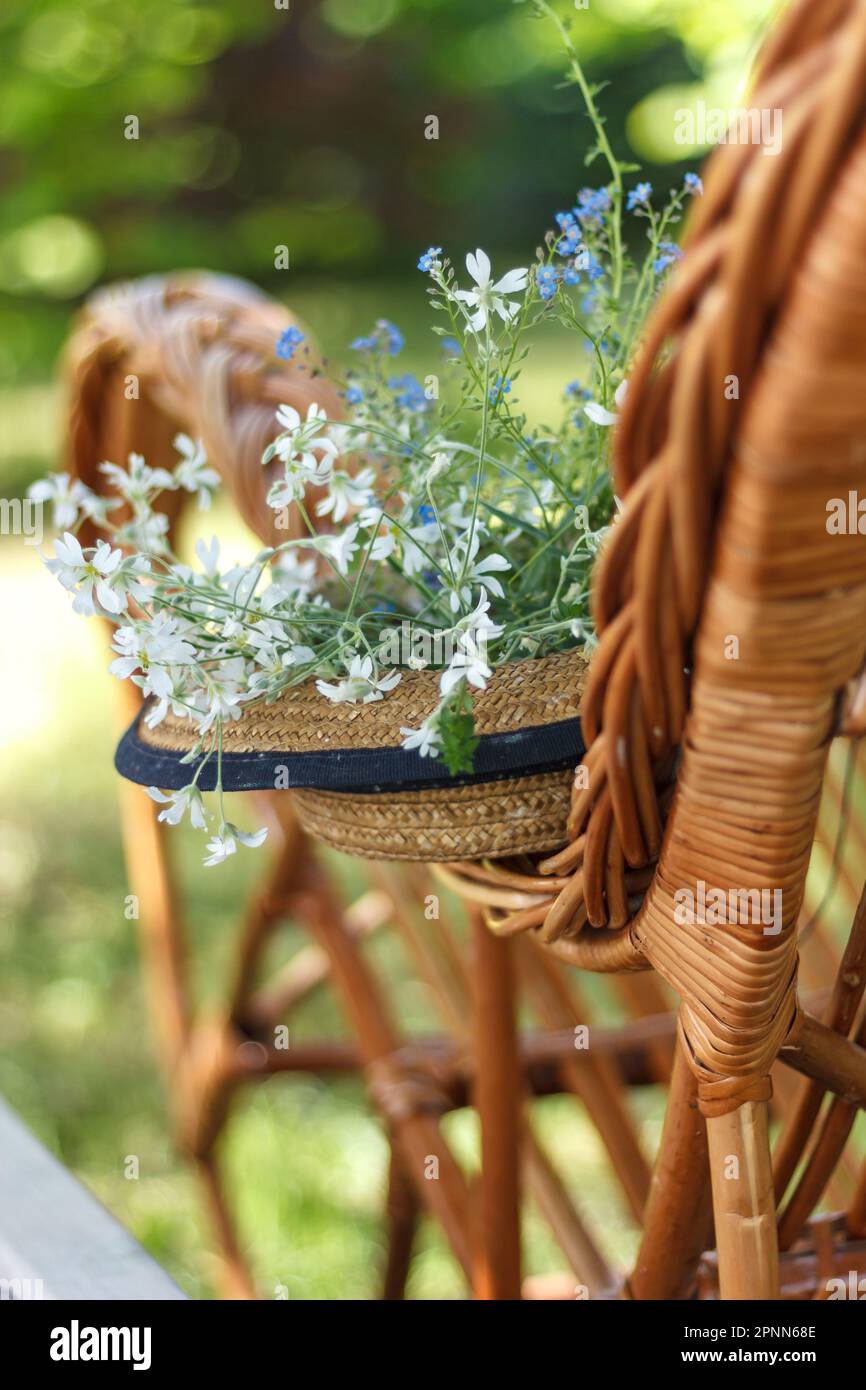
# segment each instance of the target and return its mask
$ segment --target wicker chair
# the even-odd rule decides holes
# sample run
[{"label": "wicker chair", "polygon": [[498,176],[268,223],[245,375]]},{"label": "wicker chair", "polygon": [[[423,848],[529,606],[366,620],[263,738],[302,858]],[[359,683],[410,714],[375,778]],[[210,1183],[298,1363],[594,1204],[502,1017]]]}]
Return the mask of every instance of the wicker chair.
[{"label": "wicker chair", "polygon": [[[426,920],[423,902],[439,888],[420,865],[368,865],[368,889],[351,905],[341,904],[327,863],[300,827],[291,800],[282,793],[256,793],[257,814],[270,824],[273,851],[266,881],[256,892],[236,942],[233,972],[220,1012],[202,1018],[191,996],[181,898],[157,808],[137,787],[123,784],[123,826],[128,872],[140,905],[143,958],[180,1149],[198,1169],[223,1257],[222,1289],[230,1297],[254,1297],[254,1286],[218,1168],[219,1143],[238,1088],[283,1072],[360,1070],[393,1143],[387,1213],[389,1249],[383,1287],[386,1298],[402,1295],[420,1206],[440,1222],[471,1287],[480,1295],[521,1292],[519,1262],[503,1260],[503,1233],[515,1230],[521,1214],[516,1151],[521,1130],[525,1181],[572,1270],[567,1293],[578,1279],[594,1296],[614,1287],[615,1278],[530,1125],[523,1127],[513,1098],[559,1090],[572,1092],[595,1124],[633,1221],[640,1221],[651,1175],[627,1101],[626,1080],[641,1084],[667,1079],[672,1038],[664,992],[650,978],[617,982],[616,993],[624,1012],[658,1020],[637,1036],[616,1029],[600,1051],[574,1056],[572,1029],[592,1022],[592,1012],[555,961],[529,943],[515,973],[539,1027],[524,1039],[519,1080],[512,971],[505,951],[475,916],[474,939],[483,962],[473,970],[463,921]],[[325,381],[275,360],[273,345],[290,320],[286,311],[243,283],[215,276],[185,274],[111,287],[92,296],[71,336],[66,360],[71,402],[68,437],[69,470],[98,491],[107,487],[97,464],[137,450],[154,466],[172,462],[172,439],[178,428],[202,438],[244,521],[265,540],[273,539],[261,453],[275,431],[274,406],[284,400],[303,410],[314,396],[333,413],[338,405]],[[388,981],[377,974],[364,950],[364,940],[383,927],[396,933],[435,1005],[444,1033],[431,1038],[406,1038],[396,1026]],[[350,1026],[351,1043],[322,1039],[280,1051],[273,1046],[273,1031],[315,988],[333,987]],[[482,1112],[486,1161],[477,1201],[443,1138],[439,1121],[449,1110],[473,1102]],[[313,940],[275,980],[262,980],[260,965],[272,935],[286,919],[304,924]],[[120,686],[123,725],[137,712],[135,691]],[[431,1156],[439,1159],[439,1181],[425,1180]]]},{"label": "wicker chair", "polygon": [[[866,552],[857,533],[835,535],[827,519],[833,500],[855,496],[866,458],[866,403],[856,384],[866,338],[866,11],[860,3],[797,3],[765,48],[751,105],[783,113],[782,149],[771,158],[760,144],[726,143],[711,157],[681,267],[652,320],[634,371],[615,438],[616,482],[626,508],[597,571],[594,602],[600,641],[582,711],[589,788],[575,787],[568,848],[513,880],[521,910],[491,909],[491,923],[503,933],[533,929],[557,955],[586,970],[656,970],[680,995],[679,1058],[670,1100],[664,1152],[647,1218],[634,1292],[671,1297],[671,1261],[657,1258],[675,1243],[684,1265],[696,1259],[706,1158],[686,1126],[693,1091],[705,1117],[722,1297],[775,1297],[780,1293],[776,1211],[767,1122],[771,1065],[788,1048],[815,1079],[790,1118],[778,1152],[778,1196],[784,1196],[812,1129],[825,1088],[838,1095],[780,1218],[782,1246],[797,1238],[850,1132],[854,1091],[862,1103],[866,1056],[845,1037],[862,1043],[864,910],[858,910],[822,1025],[797,1003],[797,932],[828,754],[835,735],[862,732],[862,675],[866,646]],[[643,901],[630,900],[624,872],[656,867]],[[863,1184],[846,1220],[851,1234],[863,1235]],[[778,920],[756,912],[761,893],[778,894]],[[689,912],[707,897],[721,910]]]},{"label": "wicker chair", "polygon": [[[467,1045],[461,998],[476,995],[475,1089],[484,1131],[480,1237],[473,1236],[469,1186],[443,1148],[445,1184],[418,1184],[417,1163],[442,1145],[435,1118],[446,1107],[448,1086],[403,1056],[394,1029],[374,1022],[381,1004],[345,919],[282,797],[271,798],[283,835],[274,888],[241,944],[238,986],[216,1033],[191,1046],[165,869],[159,871],[161,918],[149,935],[163,974],[163,1006],[188,1129],[214,1195],[213,1139],[223,1119],[227,1077],[237,1075],[236,1039],[256,1036],[248,1005],[253,964],[266,933],[290,900],[315,931],[352,1017],[373,1096],[396,1137],[392,1198],[395,1267],[404,1273],[412,1203],[431,1202],[478,1294],[520,1295],[518,1158],[528,1065],[518,1050],[514,1020],[516,983],[555,1030],[584,1019],[583,1006],[563,1001],[561,963],[614,976],[637,1016],[661,1010],[664,980],[681,999],[665,1130],[644,1213],[641,1252],[625,1291],[634,1298],[741,1297],[814,1296],[861,1252],[866,1232],[866,1183],[844,1151],[858,1107],[866,1103],[866,905],[861,901],[840,963],[815,921],[824,905],[805,881],[815,842],[832,845],[841,898],[855,907],[863,839],[837,857],[834,815],[847,822],[852,778],[840,774],[841,740],[864,731],[861,674],[866,653],[866,560],[857,535],[828,531],[828,501],[855,493],[866,453],[866,414],[855,376],[866,335],[866,202],[866,10],[850,0],[795,5],[764,50],[753,105],[783,111],[782,151],[768,158],[759,145],[727,144],[712,157],[682,266],[650,325],[616,434],[617,491],[626,504],[598,570],[594,603],[600,641],[582,714],[589,777],[576,780],[568,844],[554,855],[455,865],[435,871],[471,905],[476,953],[473,987],[462,959],[457,984],[443,985],[441,963],[415,937],[414,952],[436,987],[454,1041]],[[284,318],[237,288],[206,286],[226,307],[218,314],[182,281],[123,290],[145,328],[104,332],[112,300],[98,301],[74,342],[73,466],[89,481],[98,458],[134,447],[157,458],[178,424],[203,435],[243,514],[261,530],[259,455],[272,406],[292,388],[267,361]],[[647,1192],[646,1171],[618,1093],[634,1043],[655,1079],[667,1070],[669,1033],[635,1027],[621,1047],[587,1053],[574,1077],[636,1211]],[[553,1217],[576,1274],[595,1295],[610,1289],[609,1270],[531,1141],[524,1140],[523,1176]],[[129,415],[118,386],[137,364],[159,423],[105,438],[101,423]],[[163,856],[151,809],[133,790],[139,822],[127,838],[131,863]],[[798,999],[798,926],[807,929],[809,988],[832,982],[821,1023]],[[387,910],[428,886],[423,870],[375,870],[389,889]],[[769,1145],[771,1072],[789,1111],[776,1155],[775,1192]],[[829,1182],[847,1211],[806,1224]],[[808,1077],[793,1096],[779,1059]],[[722,894],[725,920],[710,920],[701,907]],[[227,1250],[233,1244],[220,1197],[213,1197]],[[180,316],[166,334],[161,315],[176,305]]]}]

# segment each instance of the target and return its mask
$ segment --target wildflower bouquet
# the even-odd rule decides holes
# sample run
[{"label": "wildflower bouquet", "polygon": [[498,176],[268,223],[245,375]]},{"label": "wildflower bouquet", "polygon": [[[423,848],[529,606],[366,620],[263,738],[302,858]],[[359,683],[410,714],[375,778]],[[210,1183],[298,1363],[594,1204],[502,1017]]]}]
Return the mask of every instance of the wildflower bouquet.
[{"label": "wildflower bouquet", "polygon": [[[298,683],[314,680],[322,701],[368,703],[389,697],[409,669],[437,668],[439,695],[418,727],[397,727],[404,747],[441,762],[451,775],[471,772],[476,741],[471,702],[501,664],[590,644],[589,575],[615,506],[607,466],[608,437],[646,310],[679,253],[670,231],[701,182],[692,174],[656,209],[648,182],[624,186],[631,169],[616,158],[567,29],[543,0],[533,0],[534,9],[557,24],[596,139],[586,161],[604,164],[604,181],[580,189],[572,207],[557,214],[531,264],[496,271],[481,248],[457,266],[439,245],[420,256],[442,357],[422,381],[398,365],[404,339],[386,319],[351,344],[351,364],[337,382],[346,406],[338,421],[313,404],[304,419],[288,404],[277,410],[278,431],[262,460],[277,470],[266,497],[280,530],[299,514],[304,533],[261,550],[250,563],[225,565],[217,539],[197,545],[198,567],[184,563],[170,548],[167,519],[156,507],[162,492],[185,490],[207,508],[219,481],[198,444],[180,435],[175,469],[150,468],[142,457],[102,465],[116,498],[101,497],[61,473],[35,485],[31,496],[54,503],[56,523],[65,533],[48,564],[83,614],[99,613],[115,622],[113,674],[133,681],[150,700],[145,717],[151,727],[171,713],[193,721],[197,740],[186,761],[199,764],[187,787],[165,800],[162,817],[175,824],[189,808],[196,826],[207,825],[197,785],[203,765],[213,755],[221,765],[223,728],[254,701],[273,702]],[[565,384],[561,417],[551,425],[531,421],[520,404],[521,376],[541,334],[556,324],[575,338],[575,379]],[[220,818],[206,863],[220,862],[247,838],[224,819],[219,771]],[[319,374],[301,330],[290,327],[276,345],[277,355]],[[637,263],[627,251],[625,218],[645,222],[646,252]],[[84,550],[75,535],[87,518],[107,537]]]}]

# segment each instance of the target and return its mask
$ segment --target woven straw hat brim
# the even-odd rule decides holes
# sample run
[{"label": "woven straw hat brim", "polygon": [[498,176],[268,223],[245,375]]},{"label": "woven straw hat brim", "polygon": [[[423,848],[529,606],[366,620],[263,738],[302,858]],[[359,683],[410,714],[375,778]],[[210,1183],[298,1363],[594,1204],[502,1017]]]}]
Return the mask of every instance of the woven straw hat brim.
[{"label": "woven straw hat brim", "polygon": [[[575,651],[501,667],[473,703],[478,740],[472,776],[450,776],[444,763],[399,746],[400,727],[416,728],[438,704],[438,672],[410,672],[386,699],[365,705],[331,704],[309,682],[290,690],[270,705],[250,707],[223,732],[222,783],[225,790],[286,790],[294,793],[301,824],[312,834],[348,854],[374,858],[448,862],[554,849],[565,841],[573,772],[584,752],[578,709],[587,671],[583,652]],[[174,790],[190,782],[197,769],[182,760],[194,745],[194,725],[171,717],[150,730],[141,715],[123,737],[116,756],[117,771],[134,782]],[[213,789],[218,771],[213,755],[198,772],[201,790]]]},{"label": "woven straw hat brim", "polygon": [[[288,690],[274,703],[250,706],[223,730],[222,783],[227,791],[300,787],[334,791],[434,788],[573,768],[583,752],[578,708],[588,666],[582,651],[577,650],[515,663],[498,669],[485,689],[474,694],[474,720],[479,739],[472,777],[450,777],[444,763],[401,747],[400,728],[417,728],[438,704],[438,671],[405,672],[399,686],[382,700],[366,704],[332,703],[320,694],[312,681]],[[116,758],[117,771],[133,782],[169,788],[185,785],[194,774],[191,765],[181,761],[198,742],[194,723],[171,715],[152,729],[140,717],[122,739]],[[198,779],[203,790],[214,787],[217,760],[211,756]]]},{"label": "woven straw hat brim", "polygon": [[[284,749],[224,753],[222,759],[222,784],[225,791],[273,790],[277,788],[307,788],[335,792],[424,791],[574,769],[584,751],[579,718],[480,738],[474,757],[474,771],[471,775],[451,776],[442,762],[401,747],[330,749],[320,752],[300,752]],[[143,740],[144,724],[138,718],[124,735],[114,761],[118,772],[132,783],[176,790],[191,781],[197,765],[182,762],[183,751],[156,748]],[[211,755],[197,778],[201,790],[214,790],[218,761]]]}]

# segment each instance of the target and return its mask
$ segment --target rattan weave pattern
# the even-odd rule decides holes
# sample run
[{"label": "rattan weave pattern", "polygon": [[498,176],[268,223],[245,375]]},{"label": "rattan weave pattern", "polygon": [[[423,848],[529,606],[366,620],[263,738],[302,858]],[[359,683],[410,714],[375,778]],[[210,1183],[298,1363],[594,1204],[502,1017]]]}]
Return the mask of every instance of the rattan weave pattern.
[{"label": "rattan weave pattern", "polygon": [[[705,169],[705,195],[695,206],[682,263],[648,324],[615,433],[615,477],[624,509],[594,572],[594,612],[599,639],[581,711],[587,777],[575,788],[567,848],[539,868],[539,890],[551,873],[573,877],[538,913],[522,918],[575,961],[605,969],[607,940],[590,963],[586,927],[620,930],[631,943],[634,967],[648,960],[683,998],[680,1023],[705,1115],[716,1116],[769,1096],[769,1071],[796,1014],[797,927],[830,740],[842,725],[845,688],[862,673],[866,646],[866,553],[856,525],[843,535],[827,526],[830,499],[862,494],[866,456],[866,398],[861,388],[866,330],[866,7],[801,0],[786,17],[762,58],[752,107],[782,112],[785,136],[775,158],[758,144],[731,142],[720,146]],[[684,920],[678,908],[703,883],[716,891],[779,892],[782,906],[775,920]],[[655,865],[655,875],[640,909],[625,911],[627,870]],[[496,908],[491,878],[490,924],[510,932],[509,915]]]}]

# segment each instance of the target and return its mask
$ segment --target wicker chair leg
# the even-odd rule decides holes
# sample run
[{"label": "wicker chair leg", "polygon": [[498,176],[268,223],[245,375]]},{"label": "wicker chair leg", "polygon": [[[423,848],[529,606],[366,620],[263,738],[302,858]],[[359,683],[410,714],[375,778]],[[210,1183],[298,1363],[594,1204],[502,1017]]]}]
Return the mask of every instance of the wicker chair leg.
[{"label": "wicker chair leg", "polygon": [[258,1297],[248,1266],[240,1248],[236,1231],[223,1193],[221,1178],[215,1156],[212,1152],[197,1161],[196,1167],[201,1183],[205,1201],[218,1241],[220,1265],[219,1281],[222,1297],[229,1300],[250,1301]]},{"label": "wicker chair leg", "polygon": [[768,1131],[768,1102],[745,1101],[736,1110],[706,1119],[721,1297],[726,1300],[746,1299],[773,1300],[780,1298],[779,1263],[774,1194]]},{"label": "wicker chair leg", "polygon": [[[523,1146],[523,1168],[527,1188],[534,1204],[546,1221],[557,1243],[563,1251],[576,1283],[571,1286],[570,1297],[596,1299],[604,1295],[616,1285],[615,1275],[574,1205],[562,1179],[529,1124]],[[527,1297],[527,1280],[523,1281],[523,1297]]]},{"label": "wicker chair leg", "polygon": [[481,1228],[474,1283],[476,1296],[481,1299],[519,1299],[521,1286],[519,1169],[520,1165],[521,1087],[515,1023],[512,944],[491,934],[479,913],[472,913],[475,954],[476,997],[476,1101],[481,1127],[482,1170],[481,1181]]},{"label": "wicker chair leg", "polygon": [[686,1059],[681,1040],[677,1041],[665,1120],[646,1211],[640,1249],[628,1289],[636,1300],[681,1300],[692,1296],[700,1256],[712,1243],[712,1209],[706,1126],[697,1104],[697,1083]]},{"label": "wicker chair leg", "polygon": [[395,1301],[404,1299],[420,1208],[413,1183],[392,1141],[386,1205],[387,1255],[382,1287],[382,1300]]},{"label": "wicker chair leg", "polygon": [[[434,1086],[409,1072],[386,1002],[345,921],[338,898],[326,877],[314,873],[306,897],[299,895],[296,906],[329,958],[332,978],[363,1055],[368,1083],[375,1103],[390,1126],[396,1144],[419,1197],[441,1225],[458,1262],[471,1282],[473,1275],[469,1192],[467,1183],[442,1134],[439,1120],[446,1107]],[[437,1181],[425,1181],[425,1170],[435,1162]]]},{"label": "wicker chair leg", "polygon": [[[596,1057],[590,1047],[581,1057],[562,1060],[561,1071],[564,1085],[581,1099],[607,1150],[613,1167],[636,1220],[641,1222],[650,1182],[650,1169],[641,1149],[636,1129],[623,1096],[621,1072],[612,1058]],[[518,938],[514,941],[521,978],[525,983],[526,997],[546,1028],[571,1030],[577,1023],[589,1022],[587,1016],[576,1009],[574,986],[566,981],[558,964],[533,942]],[[650,1065],[655,1072],[656,1058],[651,1056]]]},{"label": "wicker chair leg", "polygon": [[[166,830],[157,820],[158,808],[138,787],[123,786],[122,821],[125,854],[130,884],[141,900],[139,937],[149,1009],[159,1048],[163,1073],[178,1116],[177,1079],[188,1051],[191,1035],[191,1014],[187,992],[183,933],[178,913],[164,836]],[[254,1284],[239,1245],[223,1192],[213,1150],[197,1158],[196,1166],[219,1249],[220,1285],[223,1296],[232,1299],[255,1299]]]},{"label": "wicker chair leg", "polygon": [[850,1205],[846,1220],[847,1233],[852,1237],[866,1238],[866,1164],[864,1164],[859,1184]]},{"label": "wicker chair leg", "polygon": [[190,1028],[190,1010],[187,996],[184,944],[165,841],[165,827],[158,822],[158,808],[139,787],[125,784],[123,788],[121,822],[128,879],[132,891],[139,899],[138,939],[143,962],[148,1005],[164,1075],[171,1077],[185,1048]]},{"label": "wicker chair leg", "polygon": [[[417,966],[420,978],[426,981],[451,1036],[471,1055],[474,1037],[471,1024],[471,1001],[478,988],[476,979],[465,951],[457,944],[448,919],[436,920],[434,933],[425,932],[418,921],[418,906],[435,886],[422,866],[373,863],[371,872],[392,900],[394,924]],[[525,1111],[526,1125],[521,1136],[522,1183],[527,1197],[536,1205],[570,1264],[578,1287],[594,1298],[612,1286],[615,1279],[532,1128],[531,1118]],[[546,1014],[533,994],[532,975],[526,968],[527,959],[538,965],[538,952],[517,938],[510,946],[512,964],[541,1022],[551,1028],[572,1026],[575,1020],[586,1016],[570,1007],[571,993],[566,995],[565,1013]],[[613,1058],[593,1090],[604,1115],[622,1105],[616,1092],[621,1080]],[[590,1116],[607,1143],[603,1121],[585,1096]],[[567,1059],[558,1063],[567,1080],[571,1070]],[[595,1059],[584,1053],[584,1068],[595,1067]],[[530,1096],[525,1077],[522,1084],[524,1106]],[[581,1083],[570,1087],[582,1096]],[[619,1161],[616,1147],[611,1149],[615,1162]],[[522,1296],[527,1296],[525,1281]]]}]

